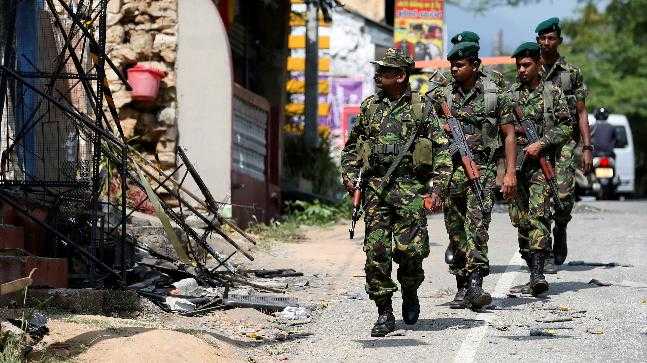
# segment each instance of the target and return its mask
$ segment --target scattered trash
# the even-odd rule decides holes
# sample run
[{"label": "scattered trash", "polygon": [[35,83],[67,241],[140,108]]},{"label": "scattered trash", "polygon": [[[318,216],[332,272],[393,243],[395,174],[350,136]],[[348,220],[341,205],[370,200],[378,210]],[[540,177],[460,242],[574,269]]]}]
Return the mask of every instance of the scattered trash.
[{"label": "scattered trash", "polygon": [[589,262],[578,260],[576,261],[570,261],[566,264],[569,266],[583,266],[604,267],[634,267],[633,265],[627,264],[623,264],[615,262],[606,263],[594,262]]},{"label": "scattered trash", "polygon": [[402,330],[398,330],[391,332],[387,334],[386,333],[386,337],[406,336],[406,331]]},{"label": "scattered trash", "polygon": [[288,277],[296,277],[303,276],[303,272],[298,272],[293,269],[270,269],[268,270],[262,269],[258,270],[242,270],[238,272],[244,273],[253,274],[257,277],[262,278],[267,278]]},{"label": "scattered trash", "polygon": [[588,333],[596,335],[600,335],[604,334],[604,331],[600,329],[596,328],[589,328],[585,331]]},{"label": "scattered trash", "polygon": [[612,283],[604,282],[601,281],[596,279],[591,279],[589,282],[589,284],[593,284],[599,286],[610,286],[614,285]]},{"label": "scattered trash", "polygon": [[546,323],[553,323],[564,322],[573,321],[573,318],[567,317],[566,318],[562,318],[546,319],[538,319],[534,320],[537,322]]},{"label": "scattered trash", "polygon": [[192,302],[187,299],[168,296],[165,300],[166,305],[173,311],[183,313],[190,313],[196,310],[196,304]]},{"label": "scattered trash", "polygon": [[500,331],[508,331],[510,326],[508,325],[499,325],[491,324],[491,326]]},{"label": "scattered trash", "polygon": [[300,281],[293,283],[292,287],[302,289],[310,285],[310,281],[308,280],[304,280],[306,281]]},{"label": "scattered trash", "polygon": [[287,320],[304,320],[310,318],[310,312],[307,308],[303,307],[288,306],[281,311],[274,314],[276,317]]},{"label": "scattered trash", "polygon": [[247,307],[261,310],[276,311],[280,311],[289,306],[298,306],[298,302],[296,299],[282,296],[258,295],[248,295],[246,296],[230,294],[224,299],[224,305],[230,307]]},{"label": "scattered trash", "polygon": [[346,294],[349,300],[365,300],[366,298],[366,297],[365,293],[361,292],[354,292],[352,293],[348,293]]},{"label": "scattered trash", "polygon": [[554,337],[558,334],[556,331],[552,329],[530,329],[530,336],[537,336]]},{"label": "scattered trash", "polygon": [[194,278],[187,278],[176,282],[171,285],[176,288],[168,292],[172,295],[193,296],[202,296],[203,292]]}]

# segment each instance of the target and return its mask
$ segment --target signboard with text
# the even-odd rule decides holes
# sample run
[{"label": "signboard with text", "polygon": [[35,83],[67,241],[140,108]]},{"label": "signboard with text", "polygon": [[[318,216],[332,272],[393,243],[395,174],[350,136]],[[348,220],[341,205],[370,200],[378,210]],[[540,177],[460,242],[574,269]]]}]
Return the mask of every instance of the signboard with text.
[{"label": "signboard with text", "polygon": [[443,58],[444,41],[444,28],[445,0],[395,0],[395,6],[394,29],[394,46],[399,49],[406,49],[409,55],[414,56],[416,61],[420,61]]}]

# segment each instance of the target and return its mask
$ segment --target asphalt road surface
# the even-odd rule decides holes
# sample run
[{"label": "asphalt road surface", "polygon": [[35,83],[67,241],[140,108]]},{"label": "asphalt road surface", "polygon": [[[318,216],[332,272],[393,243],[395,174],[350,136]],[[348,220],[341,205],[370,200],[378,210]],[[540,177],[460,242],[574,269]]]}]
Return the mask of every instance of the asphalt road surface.
[{"label": "asphalt road surface", "polygon": [[[481,312],[448,309],[447,303],[455,292],[455,281],[448,271],[443,259],[447,238],[441,215],[430,217],[429,226],[433,253],[425,262],[426,279],[420,290],[422,312],[419,322],[413,326],[405,326],[400,317],[400,293],[393,298],[398,331],[386,338],[370,338],[370,330],[376,317],[376,309],[364,292],[362,277],[347,281],[348,293],[334,300],[308,328],[314,335],[290,344],[288,359],[296,361],[344,361],[361,362],[394,361],[401,362],[444,361],[472,362],[513,361],[529,362],[542,361],[647,361],[647,201],[622,202],[586,202],[578,205],[569,229],[569,254],[567,262],[556,275],[546,275],[550,285],[548,293],[538,298],[518,294],[509,297],[509,288],[528,282],[528,274],[517,251],[516,234],[504,209],[498,205],[490,229],[490,257],[492,274],[485,279],[485,287],[493,296],[493,305]],[[357,246],[354,253],[361,254],[362,225],[354,242]],[[591,266],[585,263],[613,263],[625,266]],[[609,286],[601,286],[589,282],[594,279]],[[583,265],[571,264],[576,261],[585,261]],[[343,229],[338,238],[346,238]],[[339,269],[347,268],[340,262]]]}]

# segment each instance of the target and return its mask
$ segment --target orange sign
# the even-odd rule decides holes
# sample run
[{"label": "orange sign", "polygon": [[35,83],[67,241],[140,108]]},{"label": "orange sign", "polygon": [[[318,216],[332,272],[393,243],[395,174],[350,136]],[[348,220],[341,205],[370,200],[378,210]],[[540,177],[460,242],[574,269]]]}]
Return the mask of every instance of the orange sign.
[{"label": "orange sign", "polygon": [[396,0],[395,5],[394,32],[394,44],[397,49],[406,49],[411,56],[414,56],[416,61],[425,61],[435,59],[443,58],[443,40],[444,24],[445,0]]}]

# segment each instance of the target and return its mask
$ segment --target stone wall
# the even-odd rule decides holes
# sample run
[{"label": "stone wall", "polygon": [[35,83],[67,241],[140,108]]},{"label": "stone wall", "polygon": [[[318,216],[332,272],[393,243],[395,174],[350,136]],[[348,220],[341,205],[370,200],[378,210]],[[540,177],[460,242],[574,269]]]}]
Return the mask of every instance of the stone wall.
[{"label": "stone wall", "polygon": [[131,94],[112,71],[107,70],[107,76],[119,114],[120,121],[127,139],[132,139],[132,143],[137,144],[149,160],[158,162],[162,169],[172,168],[176,162],[177,129],[176,74],[175,70],[177,39],[177,0],[108,0],[107,54],[126,75],[127,69],[139,63],[165,71],[167,76],[161,81],[159,97],[152,103],[143,103],[131,100]]}]

